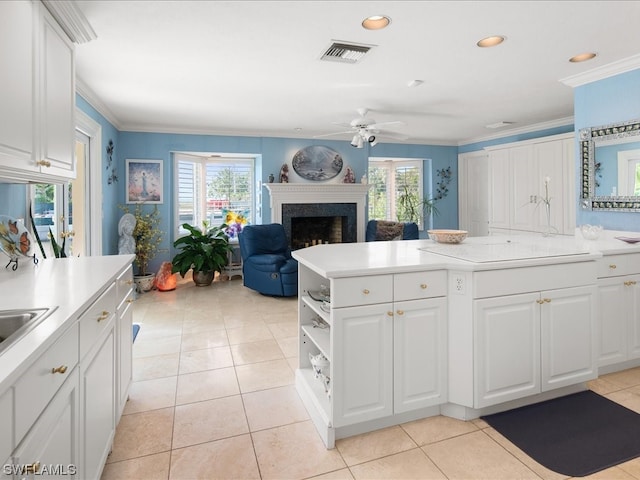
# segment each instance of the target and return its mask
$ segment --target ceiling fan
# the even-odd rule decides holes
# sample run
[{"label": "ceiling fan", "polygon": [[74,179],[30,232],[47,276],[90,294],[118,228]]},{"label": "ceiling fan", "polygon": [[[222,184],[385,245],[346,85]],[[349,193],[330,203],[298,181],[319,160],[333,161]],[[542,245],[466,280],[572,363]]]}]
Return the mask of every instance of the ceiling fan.
[{"label": "ceiling fan", "polygon": [[408,140],[407,136],[395,132],[391,132],[383,130],[379,127],[391,125],[404,125],[404,122],[398,121],[382,122],[378,123],[373,119],[366,116],[368,112],[368,108],[358,108],[357,110],[359,117],[354,119],[349,123],[339,123],[335,122],[334,124],[350,128],[349,130],[315,136],[315,138],[354,133],[351,143],[352,147],[363,148],[364,144],[369,143],[372,147],[378,143],[379,137],[386,137],[401,140]]}]

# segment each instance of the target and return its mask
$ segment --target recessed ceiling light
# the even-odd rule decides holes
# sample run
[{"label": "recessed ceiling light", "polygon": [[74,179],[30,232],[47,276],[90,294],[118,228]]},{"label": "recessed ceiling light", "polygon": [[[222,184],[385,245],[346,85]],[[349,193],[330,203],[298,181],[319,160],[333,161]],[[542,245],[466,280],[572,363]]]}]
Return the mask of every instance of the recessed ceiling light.
[{"label": "recessed ceiling light", "polygon": [[590,60],[596,57],[596,53],[588,52],[589,53],[584,53],[574,56],[569,59],[569,61],[573,63],[577,63]]},{"label": "recessed ceiling light", "polygon": [[490,36],[480,40],[477,42],[477,46],[482,47],[492,47],[501,44],[506,38],[506,37],[498,35],[494,36]]},{"label": "recessed ceiling light", "polygon": [[377,30],[386,28],[390,24],[391,20],[390,17],[382,15],[375,15],[366,18],[362,23],[362,25],[365,29],[372,30]]}]

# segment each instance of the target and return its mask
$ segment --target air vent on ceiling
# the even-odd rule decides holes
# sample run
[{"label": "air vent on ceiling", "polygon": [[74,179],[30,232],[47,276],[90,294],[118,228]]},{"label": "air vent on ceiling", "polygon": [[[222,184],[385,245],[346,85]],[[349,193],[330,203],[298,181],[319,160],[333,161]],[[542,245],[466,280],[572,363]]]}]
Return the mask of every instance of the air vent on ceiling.
[{"label": "air vent on ceiling", "polygon": [[326,50],[322,55],[321,60],[332,61],[347,63],[356,63],[361,60],[364,56],[374,45],[368,45],[334,41]]}]

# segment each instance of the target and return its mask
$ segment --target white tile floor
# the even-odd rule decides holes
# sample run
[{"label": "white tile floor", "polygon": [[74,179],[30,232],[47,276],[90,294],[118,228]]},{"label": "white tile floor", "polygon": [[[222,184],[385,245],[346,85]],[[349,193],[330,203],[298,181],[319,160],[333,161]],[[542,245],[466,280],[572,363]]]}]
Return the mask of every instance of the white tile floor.
[{"label": "white tile floor", "polygon": [[[172,292],[150,292],[141,296],[134,306],[134,321],[142,326],[134,347],[133,385],[102,479],[296,479],[309,478],[346,479],[516,479],[557,479],[566,478],[539,465],[481,420],[465,422],[441,416],[429,418],[338,441],[335,450],[326,450],[293,386],[297,352],[296,325],[297,300],[265,297],[244,287],[239,278],[205,287],[196,287],[188,277]],[[640,413],[640,372],[639,368],[605,376],[591,383],[592,389]],[[598,479],[640,479],[640,458],[592,475]]]}]

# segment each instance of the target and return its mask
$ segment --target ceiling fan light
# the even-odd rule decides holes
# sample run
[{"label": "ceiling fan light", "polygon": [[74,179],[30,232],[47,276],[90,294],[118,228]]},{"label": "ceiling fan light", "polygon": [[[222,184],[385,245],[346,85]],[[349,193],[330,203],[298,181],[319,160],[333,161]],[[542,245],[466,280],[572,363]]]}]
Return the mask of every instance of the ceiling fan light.
[{"label": "ceiling fan light", "polygon": [[368,136],[367,140],[369,143],[373,143],[376,139],[377,138],[373,135],[369,135],[371,136]]},{"label": "ceiling fan light", "polygon": [[363,28],[370,30],[377,30],[386,28],[390,24],[391,20],[390,17],[383,15],[376,15],[365,18],[362,22]]},{"label": "ceiling fan light", "polygon": [[373,140],[370,140],[370,144],[372,147],[378,144],[378,140],[374,137],[373,138],[372,136]]},{"label": "ceiling fan light", "polygon": [[353,138],[351,142],[351,145],[354,147],[358,147],[358,143],[359,139],[361,141],[360,137],[356,133]]}]

